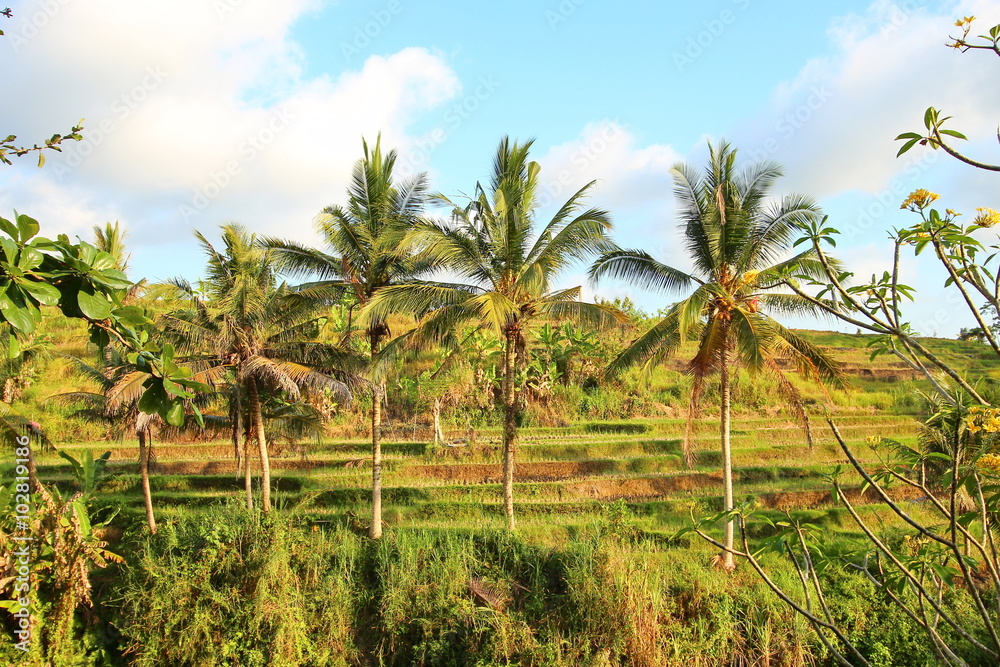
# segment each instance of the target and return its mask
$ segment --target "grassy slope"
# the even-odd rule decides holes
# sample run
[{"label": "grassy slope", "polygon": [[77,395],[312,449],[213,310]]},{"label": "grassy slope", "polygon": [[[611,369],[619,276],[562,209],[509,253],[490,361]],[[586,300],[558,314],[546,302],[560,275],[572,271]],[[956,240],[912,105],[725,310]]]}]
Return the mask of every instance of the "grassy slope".
[{"label": "grassy slope", "polygon": [[[602,521],[608,501],[623,498],[646,530],[663,531],[681,525],[692,509],[702,512],[719,507],[718,452],[711,406],[706,406],[695,442],[699,462],[694,470],[684,469],[679,453],[685,420],[677,416],[632,420],[629,431],[617,433],[615,424],[575,423],[563,428],[527,428],[522,431],[516,496],[522,529],[543,541],[558,542]],[[498,431],[480,430],[474,443],[438,449],[426,444],[427,429],[389,428],[384,476],[387,522],[395,526],[438,528],[501,526]],[[822,474],[843,456],[817,419],[815,449],[806,448],[803,433],[787,414],[769,405],[769,396],[752,396],[753,386],[744,389],[759,409],[741,409],[733,428],[738,498],[752,498],[776,510],[815,510],[840,522],[840,512],[833,507]],[[815,402],[833,406],[838,424],[854,444],[873,434],[911,440],[918,430],[917,402],[905,399],[927,383],[910,380],[901,363],[888,356],[869,361],[867,336],[826,332],[803,332],[809,339],[833,353],[850,373],[852,389],[826,394],[814,385],[797,379],[796,383]],[[315,521],[361,522],[366,510],[370,469],[364,464],[368,449],[364,438],[339,439],[308,447],[306,456],[288,447],[278,447],[272,464],[280,499],[286,505],[305,505]],[[41,371],[18,408],[41,422],[61,449],[111,451],[116,477],[106,486],[112,500],[123,500],[137,517],[142,506],[132,442],[97,441],[105,437],[104,427],[72,418],[70,408],[46,399],[57,393],[87,388],[67,359],[57,356],[39,366]],[[233,468],[230,445],[224,442],[156,443],[157,473],[153,486],[159,513],[164,517],[238,496],[241,486]],[[997,377],[1000,365],[983,345],[930,338],[927,346],[972,377]],[[54,320],[48,331],[57,353],[81,355],[85,349],[79,330]],[[68,468],[52,453],[40,453],[38,460],[43,476],[69,486]],[[677,361],[651,384],[664,385],[682,365]]]}]

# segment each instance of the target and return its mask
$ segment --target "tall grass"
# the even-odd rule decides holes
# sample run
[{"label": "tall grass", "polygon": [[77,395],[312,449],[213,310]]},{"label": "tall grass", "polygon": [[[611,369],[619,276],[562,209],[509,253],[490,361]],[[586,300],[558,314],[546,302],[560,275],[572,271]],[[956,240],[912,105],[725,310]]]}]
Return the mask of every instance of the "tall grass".
[{"label": "tall grass", "polygon": [[136,666],[171,665],[317,666],[354,664],[353,618],[356,603],[351,578],[360,549],[360,539],[343,530],[329,536],[295,527],[286,514],[250,514],[234,502],[162,525],[158,533],[141,544],[124,580],[122,630],[130,640]]},{"label": "tall grass", "polygon": [[[374,543],[337,524],[309,525],[292,514],[263,517],[226,504],[164,525],[159,534],[139,544],[123,583],[123,630],[131,642],[134,665],[169,665],[532,665],[557,667],[575,665],[769,665],[773,667],[824,664],[828,658],[808,627],[770,594],[750,570],[726,576],[708,567],[709,554],[700,549],[674,548],[633,528],[624,505],[608,514],[609,518],[558,547],[540,547],[508,532],[470,529],[391,531]],[[910,636],[890,623],[869,584],[857,576],[843,577],[833,603],[835,613],[848,615],[855,637],[874,655],[914,655]],[[792,573],[775,563],[776,576],[790,586]]]}]

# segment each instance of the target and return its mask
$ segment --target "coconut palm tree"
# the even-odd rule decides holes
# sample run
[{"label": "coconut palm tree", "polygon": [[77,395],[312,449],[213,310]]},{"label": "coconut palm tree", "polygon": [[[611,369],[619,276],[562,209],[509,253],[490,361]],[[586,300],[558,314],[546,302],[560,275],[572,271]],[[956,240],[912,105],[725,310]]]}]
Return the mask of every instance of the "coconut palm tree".
[{"label": "coconut palm tree", "polygon": [[[662,319],[625,349],[609,366],[609,376],[636,365],[650,372],[690,338],[697,339],[697,352],[688,365],[694,380],[688,430],[684,442],[684,458],[691,467],[690,432],[705,379],[717,373],[720,379],[721,443],[725,510],[733,510],[732,463],[730,440],[731,379],[734,368],[773,375],[807,426],[800,395],[778,367],[778,357],[790,357],[801,370],[819,379],[837,382],[841,376],[835,364],[817,348],[781,325],[773,315],[816,313],[818,308],[799,296],[780,292],[781,285],[799,275],[820,276],[823,268],[812,250],[787,258],[799,224],[820,214],[817,204],[803,195],[789,195],[778,201],[768,198],[772,184],[782,173],[779,166],[768,161],[737,169],[737,150],[722,141],[718,146],[710,146],[710,162],[704,173],[681,163],[672,169],[680,225],[693,271],[685,271],[663,264],[644,251],[619,249],[605,254],[590,268],[593,281],[609,278],[625,280],[635,286],[667,293],[690,291],[687,297],[669,309]],[[726,522],[722,565],[732,570],[733,522]]]},{"label": "coconut palm tree", "polygon": [[131,256],[125,244],[125,240],[128,236],[127,230],[121,228],[117,221],[113,223],[107,222],[104,226],[98,225],[93,225],[94,245],[100,250],[108,253],[115,262],[116,267],[122,271],[128,273]]},{"label": "coconut palm tree", "polygon": [[[293,241],[274,239],[265,239],[284,274],[316,280],[311,286],[335,290],[353,301],[350,319],[354,306],[364,307],[381,288],[418,277],[429,269],[427,262],[406,247],[401,241],[420,219],[426,202],[427,184],[424,174],[401,181],[394,177],[395,150],[383,155],[379,138],[372,149],[363,141],[364,157],[355,164],[346,206],[329,206],[317,217],[316,226],[326,249],[315,249]],[[385,381],[381,366],[373,364],[369,379],[372,392],[371,423],[372,451],[372,521],[369,535],[375,540],[382,535],[381,473],[382,469],[381,438],[382,409],[385,398]],[[384,343],[392,336],[387,317],[377,316],[367,319],[364,334],[370,358],[375,360]],[[353,324],[349,320],[344,342],[350,339]]]},{"label": "coconut palm tree", "polygon": [[521,408],[520,390],[514,382],[523,361],[526,329],[533,320],[571,318],[604,325],[615,320],[616,313],[607,307],[580,302],[580,287],[557,288],[554,281],[570,264],[591,258],[614,247],[607,234],[612,226],[608,212],[594,208],[584,209],[584,200],[593,183],[586,185],[561,206],[551,220],[535,235],[534,223],[539,197],[539,165],[527,158],[532,141],[521,144],[503,138],[497,150],[489,183],[478,183],[469,204],[462,208],[440,194],[435,199],[452,208],[450,221],[425,221],[417,224],[408,242],[425,254],[431,265],[443,267],[455,282],[418,281],[381,288],[361,312],[360,320],[366,323],[384,320],[390,313],[399,312],[422,317],[413,339],[440,342],[470,321],[492,329],[503,343],[503,449],[504,506],[510,529],[514,528],[513,489],[516,437]]},{"label": "coconut palm tree", "polygon": [[55,395],[52,399],[81,403],[87,406],[77,414],[108,423],[121,437],[127,432],[132,432],[138,441],[140,477],[148,526],[154,535],[157,529],[150,486],[150,464],[152,457],[152,431],[154,424],[163,422],[158,416],[141,412],[138,408],[138,402],[145,390],[143,383],[151,376],[136,369],[116,347],[109,347],[102,354],[99,366],[92,365],[76,357],[68,357],[75,363],[78,372],[96,385],[98,391],[85,391],[71,392]]},{"label": "coconut palm tree", "polygon": [[[222,226],[223,250],[217,250],[199,231],[195,234],[208,258],[207,275],[203,284],[205,300],[183,279],[173,283],[190,298],[190,307],[162,317],[165,334],[174,340],[198,379],[221,387],[231,376],[243,396],[235,398],[237,406],[245,403],[247,423],[257,443],[261,464],[262,510],[270,511],[270,467],[262,401],[264,392],[280,392],[297,401],[303,389],[321,390],[327,388],[342,400],[350,400],[349,389],[343,380],[351,376],[344,369],[356,363],[352,356],[316,340],[325,306],[319,289],[293,290],[275,280],[273,251],[259,245],[256,236],[235,223]],[[249,456],[244,455],[245,475],[250,476]],[[248,492],[248,507],[252,503]]]}]

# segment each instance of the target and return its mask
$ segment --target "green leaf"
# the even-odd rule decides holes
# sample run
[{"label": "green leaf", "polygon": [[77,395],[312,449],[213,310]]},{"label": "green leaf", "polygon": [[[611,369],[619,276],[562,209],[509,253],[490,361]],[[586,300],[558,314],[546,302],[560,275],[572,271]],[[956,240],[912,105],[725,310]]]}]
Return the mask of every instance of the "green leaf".
[{"label": "green leaf", "polygon": [[39,152],[38,157],[38,162],[37,166],[40,168],[44,166],[45,162],[45,156],[44,152]]},{"label": "green leaf", "polygon": [[911,149],[921,139],[912,139],[906,142],[899,150],[896,155],[897,159],[899,157]]},{"label": "green leaf", "polygon": [[90,287],[85,287],[78,292],[77,297],[77,302],[82,313],[87,317],[94,320],[103,320],[111,316],[112,308],[112,304],[103,294],[95,293]]},{"label": "green leaf", "polygon": [[92,528],[87,507],[82,499],[78,499],[73,502],[73,504],[76,516],[81,528],[81,533],[86,537],[90,537],[92,532]]},{"label": "green leaf", "polygon": [[40,226],[38,222],[29,216],[23,214],[19,214],[16,219],[21,242],[26,243],[39,232]]},{"label": "green leaf", "polygon": [[33,306],[29,307],[24,301],[22,294],[16,285],[10,285],[5,293],[0,294],[0,313],[7,322],[16,329],[24,333],[32,333],[35,329],[35,320],[32,313]]},{"label": "green leaf", "polygon": [[164,418],[167,423],[175,427],[182,427],[184,424],[184,416],[183,403],[178,400],[171,405]]},{"label": "green leaf", "polygon": [[75,478],[82,481],[84,478],[84,471],[80,462],[69,454],[59,449],[57,452],[59,456],[71,464]]},{"label": "green leaf", "polygon": [[933,107],[929,107],[925,112],[924,117],[924,122],[925,126],[929,129],[933,126],[937,113]]},{"label": "green leaf", "polygon": [[966,136],[960,132],[953,130],[942,129],[944,130],[940,130],[940,133],[955,137],[960,139],[967,140]]},{"label": "green leaf", "polygon": [[8,263],[13,264],[17,262],[19,250],[15,240],[6,238],[0,238],[0,245],[6,258]]},{"label": "green leaf", "polygon": [[205,428],[205,424],[203,416],[200,410],[196,405],[192,404],[191,407],[195,420],[199,427],[203,429]]},{"label": "green leaf", "polygon": [[21,353],[21,347],[19,341],[15,335],[9,335],[9,343],[8,358],[15,359],[19,357]]},{"label": "green leaf", "polygon": [[161,382],[157,381],[153,381],[140,398],[136,406],[143,412],[149,414],[163,414],[169,408],[170,400],[163,387]]},{"label": "green leaf", "polygon": [[47,283],[38,282],[27,280],[18,281],[19,286],[33,297],[40,303],[44,305],[51,306],[56,305],[59,301],[61,294],[57,288]]},{"label": "green leaf", "polygon": [[108,269],[99,271],[95,270],[89,270],[88,275],[89,279],[94,283],[116,290],[120,290],[129,289],[133,284],[122,272],[116,269]]},{"label": "green leaf", "polygon": [[172,381],[168,378],[164,376],[163,381],[163,389],[170,395],[183,398],[192,398],[193,394],[187,391],[177,384]]},{"label": "green leaf", "polygon": [[106,331],[98,327],[92,327],[90,331],[89,340],[100,350],[104,350],[110,343],[110,334]]},{"label": "green leaf", "polygon": [[0,230],[1,230],[13,239],[18,236],[17,229],[12,222],[4,218],[0,217]]},{"label": "green leaf", "polygon": [[112,317],[124,324],[136,327],[151,324],[152,320],[147,315],[145,309],[137,306],[123,306],[112,311]]},{"label": "green leaf", "polygon": [[31,246],[25,246],[21,251],[18,263],[18,267],[26,271],[32,270],[41,265],[44,260],[44,255],[37,249]]}]

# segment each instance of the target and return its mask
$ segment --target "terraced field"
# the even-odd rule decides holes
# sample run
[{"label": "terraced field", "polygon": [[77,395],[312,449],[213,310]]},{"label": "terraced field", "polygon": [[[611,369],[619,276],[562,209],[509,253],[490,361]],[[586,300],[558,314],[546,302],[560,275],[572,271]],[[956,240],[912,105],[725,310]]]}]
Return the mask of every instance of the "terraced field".
[{"label": "terraced field", "polygon": [[[520,440],[515,497],[520,529],[543,540],[559,541],[601,520],[609,503],[622,498],[645,530],[665,533],[679,528],[692,512],[705,513],[721,507],[721,484],[715,420],[701,420],[695,445],[698,465],[692,471],[684,467],[680,452],[684,420],[666,419],[616,424],[590,423],[561,428],[524,429]],[[456,437],[449,447],[435,447],[419,440],[389,440],[384,446],[384,511],[388,526],[437,528],[502,527],[499,432],[481,432],[472,442]],[[800,428],[784,418],[737,418],[733,438],[737,500],[754,498],[764,506],[777,509],[833,509],[825,473],[844,458],[824,423],[814,423],[815,444],[811,451]],[[368,512],[370,476],[367,441],[355,440],[310,444],[306,449],[278,448],[271,462],[279,507],[297,507],[316,523],[345,522],[361,530]],[[236,472],[228,441],[158,444],[152,486],[157,513],[161,518],[241,497],[243,481]],[[122,502],[138,519],[143,507],[135,460],[136,448],[129,443],[95,443],[62,447],[76,456],[89,446],[96,454],[110,449],[114,477],[105,487],[108,502]],[[864,455],[866,436],[882,435],[904,440],[914,438],[919,424],[915,417],[841,413],[836,420],[844,436]],[[53,454],[44,454],[39,461],[40,476],[70,487],[67,467]]]}]

